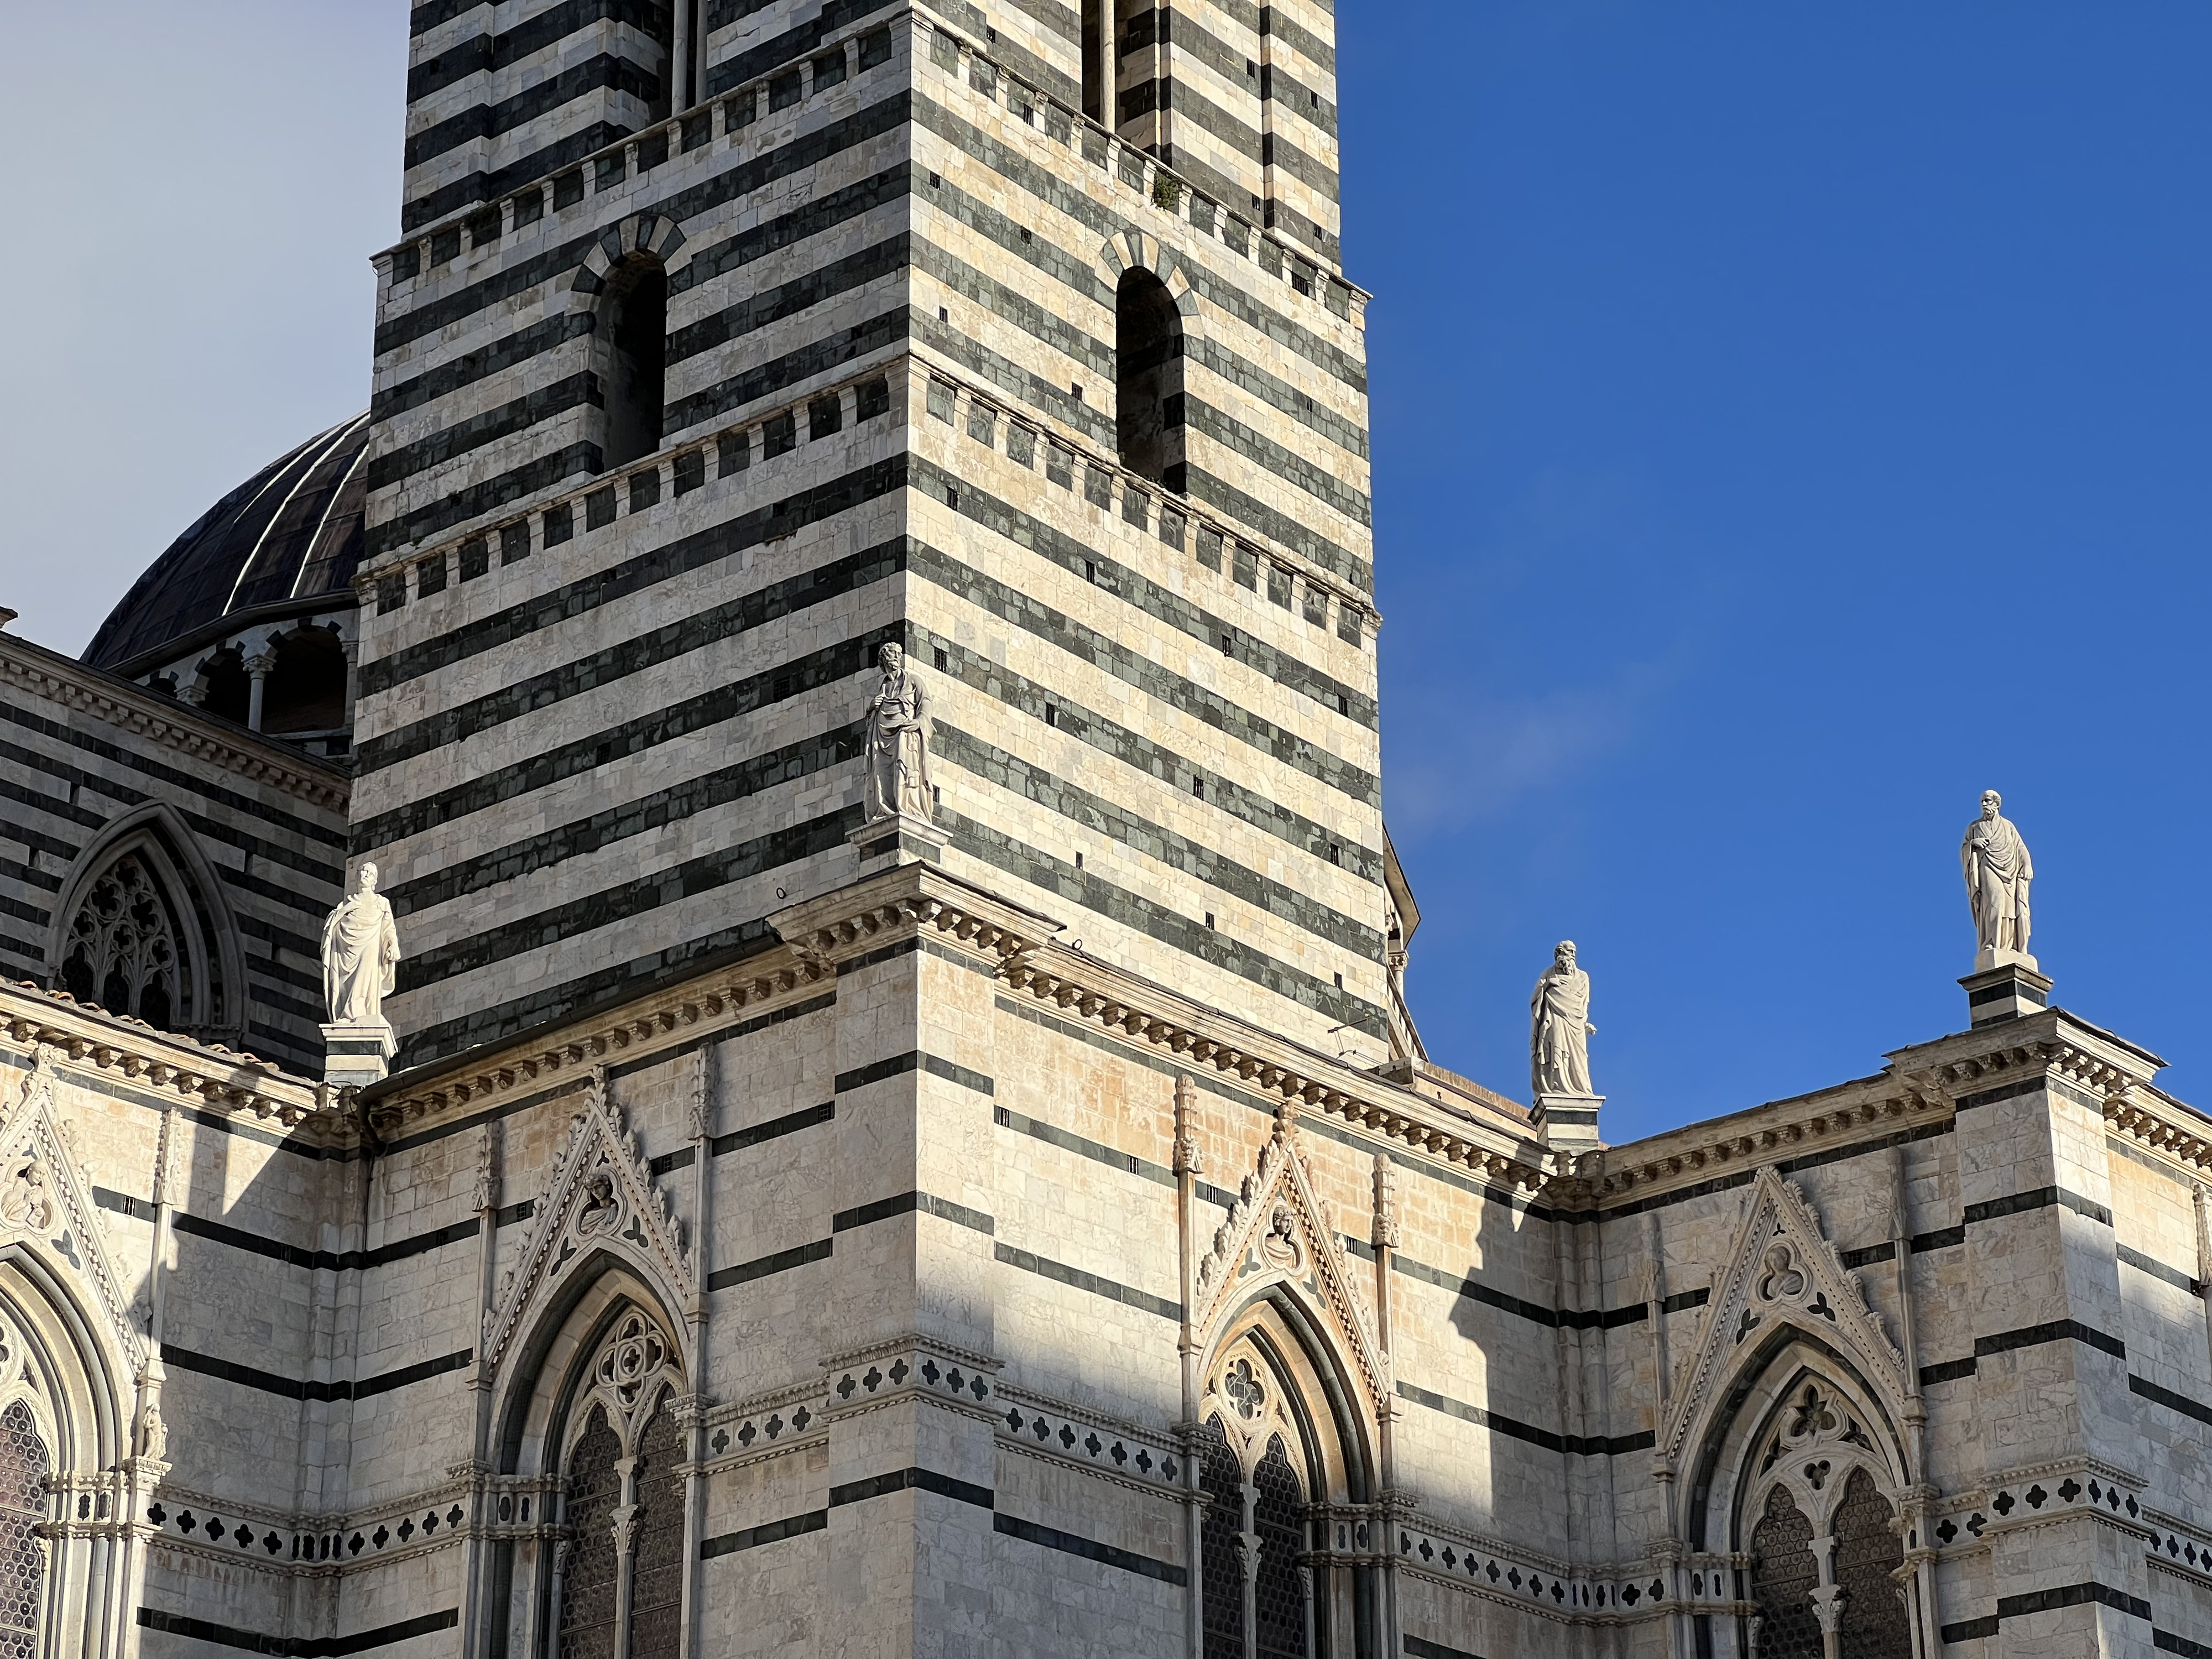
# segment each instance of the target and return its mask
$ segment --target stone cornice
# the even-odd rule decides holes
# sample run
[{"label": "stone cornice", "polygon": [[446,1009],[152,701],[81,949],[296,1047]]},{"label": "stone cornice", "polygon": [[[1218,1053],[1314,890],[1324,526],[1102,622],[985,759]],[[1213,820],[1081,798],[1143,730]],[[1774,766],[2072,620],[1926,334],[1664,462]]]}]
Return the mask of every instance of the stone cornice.
[{"label": "stone cornice", "polygon": [[311,758],[9,634],[0,633],[0,683],[91,716],[101,721],[343,816],[349,808],[350,784],[343,772],[319,766]]},{"label": "stone cornice", "polygon": [[374,1127],[383,1135],[521,1089],[623,1052],[641,1057],[833,985],[841,963],[884,945],[921,937],[963,952],[1018,993],[1054,1006],[1063,1016],[1161,1049],[1193,1071],[1212,1071],[1504,1184],[1534,1191],[1565,1171],[1565,1165],[1503,1112],[1494,1124],[1425,1098],[1394,1082],[1322,1055],[1050,939],[1059,923],[929,865],[902,865],[771,917],[784,942],[727,967],[671,984],[609,1010],[398,1075],[361,1097]]},{"label": "stone cornice", "polygon": [[2212,1182],[2212,1121],[2160,1091],[2143,1085],[2107,1097],[2104,1115],[2109,1129],[2180,1166],[2188,1177],[2199,1182]]},{"label": "stone cornice", "polygon": [[673,1046],[718,1024],[730,1024],[771,1002],[797,1001],[835,976],[828,967],[801,959],[787,947],[777,947],[710,973],[696,975],[608,1008],[544,1026],[510,1042],[489,1044],[407,1070],[360,1094],[361,1103],[376,1133],[386,1138],[462,1108],[495,1100],[569,1072],[580,1086],[591,1065],[618,1055]]},{"label": "stone cornice", "polygon": [[2189,1163],[2212,1158],[2212,1124],[2148,1085],[2148,1079],[2164,1062],[2153,1054],[2054,1008],[2043,1014],[1958,1034],[1892,1052],[1884,1073],[1808,1095],[1767,1103],[1747,1110],[1586,1156],[1577,1169],[1595,1201],[1610,1201],[1633,1191],[1638,1197],[1811,1152],[1949,1119],[1960,1097],[2024,1079],[2048,1077],[2102,1103],[2108,1121]]},{"label": "stone cornice", "polygon": [[329,1140],[343,1139],[348,1128],[341,1104],[324,1085],[283,1073],[275,1062],[167,1033],[26,982],[0,981],[0,1031],[26,1050],[48,1045],[78,1067],[112,1073],[152,1093],[173,1096],[200,1109],[276,1121]]}]

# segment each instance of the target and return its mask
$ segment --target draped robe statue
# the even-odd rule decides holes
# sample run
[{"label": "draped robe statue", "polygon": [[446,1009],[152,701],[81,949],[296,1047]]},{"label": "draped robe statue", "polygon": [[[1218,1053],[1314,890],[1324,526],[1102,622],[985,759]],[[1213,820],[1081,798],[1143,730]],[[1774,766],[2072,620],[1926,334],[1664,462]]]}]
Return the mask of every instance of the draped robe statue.
[{"label": "draped robe statue", "polygon": [[888,643],[878,652],[883,677],[868,706],[866,722],[866,816],[871,821],[899,813],[926,821],[933,818],[934,800],[928,768],[929,715],[927,696],[921,681],[906,665],[902,648]]},{"label": "draped robe statue", "polygon": [[400,955],[394,917],[389,902],[374,890],[379,869],[370,861],[360,866],[356,888],[331,911],[323,929],[321,950],[326,1002],[331,1024],[373,1024],[381,1021],[380,1001],[394,991],[396,963]]},{"label": "draped robe statue", "polygon": [[1596,1029],[1588,1019],[1590,994],[1589,976],[1576,965],[1576,948],[1572,941],[1563,941],[1556,948],[1554,963],[1540,976],[1531,998],[1531,1042],[1532,1091],[1535,1096],[1595,1096],[1589,1072],[1587,1039]]},{"label": "draped robe statue", "polygon": [[2004,958],[2024,959],[2032,968],[2034,960],[2027,955],[2030,933],[2029,890],[2033,873],[2028,849],[2015,826],[2001,815],[2001,796],[1994,789],[1983,793],[1981,817],[1967,827],[1960,851],[1961,866],[1978,936],[1978,968],[1995,967]]}]

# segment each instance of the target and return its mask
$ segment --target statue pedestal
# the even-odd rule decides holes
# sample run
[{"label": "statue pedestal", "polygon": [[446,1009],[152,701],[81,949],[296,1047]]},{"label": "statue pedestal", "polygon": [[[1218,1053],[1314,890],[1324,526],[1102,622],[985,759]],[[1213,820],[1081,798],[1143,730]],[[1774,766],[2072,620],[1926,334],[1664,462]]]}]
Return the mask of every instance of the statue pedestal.
[{"label": "statue pedestal", "polygon": [[1600,1150],[1603,1145],[1598,1134],[1599,1113],[1605,1097],[1595,1095],[1539,1094],[1531,1117],[1531,1125],[1539,1138],[1556,1152],[1578,1153]]},{"label": "statue pedestal", "polygon": [[2012,960],[1983,969],[1959,981],[1967,992],[1971,1028],[1978,1028],[2044,1012],[2053,981],[2036,970],[2033,958],[2007,952]]},{"label": "statue pedestal", "polygon": [[859,850],[863,864],[888,857],[892,866],[921,862],[940,863],[942,850],[949,840],[947,834],[927,820],[905,814],[894,814],[870,820],[850,833],[848,838]]},{"label": "statue pedestal", "polygon": [[321,1026],[325,1045],[325,1081],[334,1086],[365,1087],[381,1081],[387,1074],[389,1061],[396,1054],[396,1044],[389,1023],[380,1020],[325,1024]]}]

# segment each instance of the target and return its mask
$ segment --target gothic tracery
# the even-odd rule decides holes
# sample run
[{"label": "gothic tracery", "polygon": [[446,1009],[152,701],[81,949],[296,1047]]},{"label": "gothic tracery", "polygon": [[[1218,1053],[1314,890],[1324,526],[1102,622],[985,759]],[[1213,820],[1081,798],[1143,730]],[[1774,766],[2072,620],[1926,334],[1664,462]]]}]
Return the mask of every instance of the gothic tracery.
[{"label": "gothic tracery", "polygon": [[684,1498],[675,1468],[682,1459],[682,1437],[675,1419],[674,1400],[682,1382],[674,1344],[653,1316],[634,1304],[622,1308],[594,1350],[569,1420],[576,1426],[567,1453],[563,1517],[568,1529],[561,1565],[560,1651],[563,1659],[675,1659],[679,1651]]},{"label": "gothic tracery", "polygon": [[116,1012],[142,1018],[157,1028],[170,1029],[185,1015],[187,998],[184,961],[172,908],[141,856],[128,852],[95,878],[70,921],[60,977],[70,994]]}]

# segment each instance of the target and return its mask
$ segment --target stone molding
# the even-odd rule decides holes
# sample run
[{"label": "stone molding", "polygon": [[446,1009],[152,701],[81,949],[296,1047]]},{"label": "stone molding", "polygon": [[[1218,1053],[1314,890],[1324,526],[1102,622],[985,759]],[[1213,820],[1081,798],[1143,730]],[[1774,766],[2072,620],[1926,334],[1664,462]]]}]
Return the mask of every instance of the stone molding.
[{"label": "stone molding", "polygon": [[145,691],[4,633],[0,633],[0,682],[256,782],[267,784],[315,806],[342,815],[348,811],[351,782],[341,773],[318,769],[299,754],[149,691]]},{"label": "stone molding", "polygon": [[[395,1559],[450,1547],[486,1527],[475,1508],[478,1501],[470,1480],[448,1480],[356,1510],[328,1514],[282,1510],[229,1499],[163,1481],[154,1489],[151,1498],[162,1510],[162,1519],[151,1524],[149,1537],[161,1547],[222,1564],[287,1577],[331,1577],[382,1567]],[[332,1534],[340,1538],[339,1548],[330,1558],[312,1559],[295,1553]],[[210,1520],[224,1526],[223,1540],[212,1541],[204,1535]],[[253,1543],[243,1547],[233,1542],[242,1524],[253,1533]],[[279,1550],[270,1554],[264,1542],[270,1534],[281,1534]],[[180,1520],[188,1514],[194,1519],[191,1534],[184,1532]],[[425,1529],[421,1518],[435,1514],[439,1525]],[[356,1534],[363,1541],[358,1552],[345,1547]],[[465,1511],[459,1523],[447,1519],[457,1506]],[[385,1534],[383,1544],[374,1541],[380,1528]]]},{"label": "stone molding", "polygon": [[551,1042],[544,1028],[527,1040],[488,1046],[398,1074],[360,1097],[373,1127],[383,1137],[460,1107],[494,1100],[570,1068],[662,1045],[660,1040],[695,1031],[706,1022],[732,1023],[742,1012],[816,988],[831,977],[829,971],[784,949],[764,952],[744,962],[629,1000],[615,1008],[556,1023]]},{"label": "stone molding", "polygon": [[[2103,1103],[2106,1117],[2160,1147],[2197,1146],[2186,1161],[2212,1160],[2212,1125],[2148,1086],[2148,1078],[2165,1062],[2055,1008],[2045,1014],[1893,1052],[1882,1073],[1808,1096],[1788,1098],[1586,1157],[1577,1164],[1588,1202],[1597,1206],[1632,1192],[1640,1199],[1838,1143],[1868,1129],[1909,1130],[1952,1115],[1961,1096],[2045,1076]],[[1564,1186],[1557,1198],[1573,1201]]]},{"label": "stone molding", "polygon": [[275,1062],[158,1030],[134,1018],[118,1016],[26,982],[0,981],[0,1031],[26,1050],[49,1046],[81,1067],[116,1073],[133,1085],[234,1117],[270,1120],[315,1139],[338,1143],[349,1138],[349,1125],[333,1091],[283,1072]]},{"label": "stone molding", "polygon": [[1636,1559],[1571,1563],[1444,1522],[1400,1518],[1391,1541],[1400,1571],[1471,1597],[1565,1626],[1618,1627],[1644,1623],[1669,1612],[1684,1609],[1717,1616],[1752,1609],[1735,1600],[1723,1575],[1749,1567],[1748,1555],[1686,1552],[1680,1564],[1684,1573],[1706,1574],[1707,1592],[1675,1601],[1651,1595],[1655,1584],[1662,1589],[1669,1562],[1663,1550]]},{"label": "stone molding", "polygon": [[1525,1124],[1500,1112],[1496,1125],[1427,1098],[1385,1077],[1330,1059],[1049,938],[1060,923],[930,865],[900,866],[770,916],[784,942],[738,963],[668,986],[559,1030],[431,1063],[361,1094],[373,1126],[382,1136],[473,1103],[493,1101],[564,1068],[626,1053],[641,1056],[771,1005],[784,1005],[833,984],[841,962],[883,945],[922,936],[963,951],[1011,986],[1073,1018],[1162,1049],[1193,1071],[1206,1068],[1526,1194],[1547,1186],[1573,1166],[1530,1139]]},{"label": "stone molding", "polygon": [[[85,1300],[106,1314],[109,1340],[123,1362],[118,1378],[138,1379],[146,1368],[149,1351],[134,1320],[130,1299],[106,1248],[106,1228],[99,1222],[74,1127],[57,1115],[58,1048],[41,1043],[33,1050],[33,1068],[16,1102],[0,1111],[0,1237],[17,1234],[57,1277],[88,1284],[93,1294]],[[64,1230],[59,1238],[49,1239],[57,1224]],[[67,1243],[71,1231],[77,1240],[73,1251]]]}]

